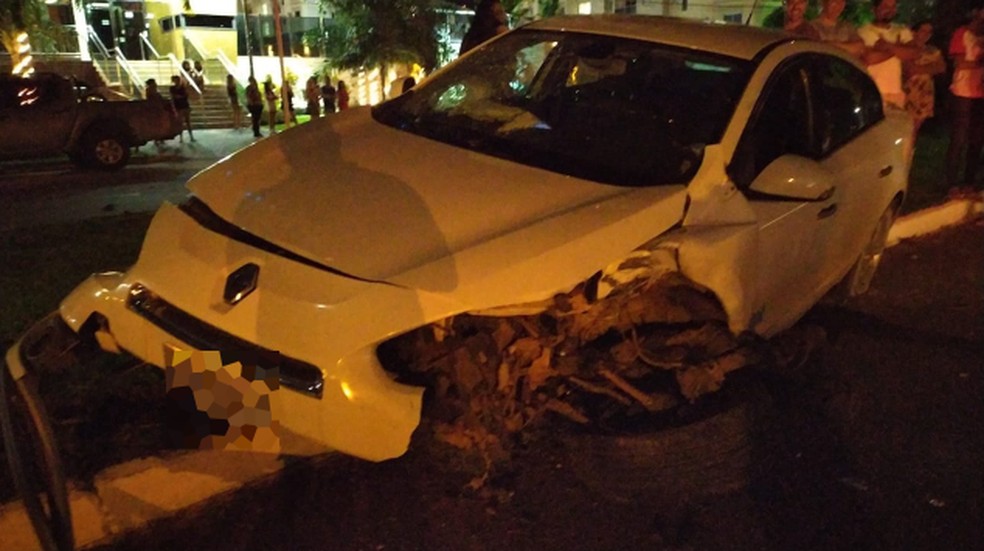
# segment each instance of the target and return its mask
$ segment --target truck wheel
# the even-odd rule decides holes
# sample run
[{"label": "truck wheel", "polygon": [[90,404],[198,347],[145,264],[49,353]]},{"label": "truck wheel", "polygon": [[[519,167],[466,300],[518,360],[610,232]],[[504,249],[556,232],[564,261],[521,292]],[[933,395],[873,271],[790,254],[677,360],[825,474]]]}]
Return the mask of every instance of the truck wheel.
[{"label": "truck wheel", "polygon": [[83,153],[89,165],[102,170],[117,170],[125,166],[130,156],[130,149],[124,133],[114,128],[96,128],[87,132],[83,140]]}]

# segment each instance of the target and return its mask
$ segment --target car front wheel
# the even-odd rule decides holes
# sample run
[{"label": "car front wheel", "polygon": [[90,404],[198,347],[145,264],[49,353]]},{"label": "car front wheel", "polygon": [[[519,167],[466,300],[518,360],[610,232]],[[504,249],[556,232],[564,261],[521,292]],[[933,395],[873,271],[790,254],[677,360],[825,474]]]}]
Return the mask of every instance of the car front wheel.
[{"label": "car front wheel", "polygon": [[871,237],[854,265],[845,280],[845,295],[852,297],[862,295],[868,291],[886,245],[888,235],[896,217],[896,206],[893,204],[886,209],[879,219]]}]

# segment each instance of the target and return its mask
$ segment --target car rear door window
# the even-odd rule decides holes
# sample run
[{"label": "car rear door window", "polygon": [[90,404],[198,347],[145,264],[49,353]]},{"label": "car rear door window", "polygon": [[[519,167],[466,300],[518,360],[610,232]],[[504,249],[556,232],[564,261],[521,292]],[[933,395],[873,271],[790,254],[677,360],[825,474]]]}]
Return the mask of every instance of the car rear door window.
[{"label": "car rear door window", "polygon": [[825,156],[843,145],[871,126],[884,118],[881,96],[871,78],[864,72],[844,60],[831,56],[817,56],[811,65],[816,102],[816,114],[820,155]]}]

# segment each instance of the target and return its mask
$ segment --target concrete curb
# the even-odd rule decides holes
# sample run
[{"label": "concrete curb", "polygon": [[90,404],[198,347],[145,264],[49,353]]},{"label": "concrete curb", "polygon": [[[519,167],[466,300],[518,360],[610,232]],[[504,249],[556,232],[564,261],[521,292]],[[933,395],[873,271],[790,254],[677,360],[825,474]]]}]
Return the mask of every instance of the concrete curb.
[{"label": "concrete curb", "polygon": [[935,232],[945,227],[961,223],[984,213],[984,192],[973,192],[963,197],[952,199],[943,204],[908,214],[897,219],[889,233],[888,240],[888,246],[892,246],[903,240]]},{"label": "concrete curb", "polygon": [[[283,460],[276,456],[262,454],[206,451],[188,451],[141,459],[108,468],[96,476],[95,492],[72,489],[70,495],[76,545],[79,549],[110,543],[118,536],[222,494],[235,491],[243,486],[279,472],[284,466]],[[984,193],[973,193],[940,205],[909,214],[898,219],[889,232],[889,247],[903,240],[935,232],[945,227],[961,223],[984,213]],[[0,551],[33,551],[41,550],[23,506],[18,501],[0,505]]]},{"label": "concrete curb", "polygon": [[[108,468],[95,477],[95,492],[71,488],[69,497],[76,547],[80,549],[109,543],[126,532],[140,528],[157,519],[163,518],[222,494],[236,490],[246,484],[278,472],[283,468],[283,461],[275,455],[216,451],[187,451],[135,460]],[[0,551],[29,551],[42,550],[21,501],[0,505]]]}]

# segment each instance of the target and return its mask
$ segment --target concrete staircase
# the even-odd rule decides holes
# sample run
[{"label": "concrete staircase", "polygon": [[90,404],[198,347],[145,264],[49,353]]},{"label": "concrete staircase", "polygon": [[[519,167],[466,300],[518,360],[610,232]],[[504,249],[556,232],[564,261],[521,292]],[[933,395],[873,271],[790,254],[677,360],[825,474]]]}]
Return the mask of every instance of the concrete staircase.
[{"label": "concrete staircase", "polygon": [[[193,129],[208,128],[232,128],[233,124],[231,109],[224,84],[206,84],[202,97],[191,97],[191,116]],[[248,115],[243,107],[244,115],[244,121],[248,121]]]},{"label": "concrete staircase", "polygon": [[[209,128],[232,128],[232,115],[225,89],[225,69],[219,60],[206,60],[203,64],[206,80],[205,88],[201,96],[196,96],[194,90],[190,90],[192,114],[192,129]],[[143,82],[152,77],[158,82],[162,95],[168,98],[168,89],[170,85],[171,76],[178,73],[171,63],[167,59],[149,61],[131,60],[130,64]]]},{"label": "concrete staircase", "polygon": [[173,66],[167,59],[162,59],[158,60],[129,60],[128,62],[142,83],[148,79],[153,78],[157,81],[159,87],[165,95],[172,75],[179,74]]}]

